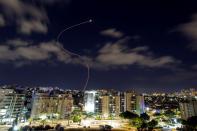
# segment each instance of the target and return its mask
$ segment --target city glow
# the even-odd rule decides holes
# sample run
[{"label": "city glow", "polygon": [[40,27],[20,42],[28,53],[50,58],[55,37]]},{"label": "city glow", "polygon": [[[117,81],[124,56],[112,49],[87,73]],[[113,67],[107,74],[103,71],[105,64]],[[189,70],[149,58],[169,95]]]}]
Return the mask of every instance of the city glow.
[{"label": "city glow", "polygon": [[5,115],[7,111],[6,109],[1,109],[0,111],[0,115]]},{"label": "city glow", "polygon": [[13,128],[14,131],[20,130],[19,129],[19,128],[16,124]]}]

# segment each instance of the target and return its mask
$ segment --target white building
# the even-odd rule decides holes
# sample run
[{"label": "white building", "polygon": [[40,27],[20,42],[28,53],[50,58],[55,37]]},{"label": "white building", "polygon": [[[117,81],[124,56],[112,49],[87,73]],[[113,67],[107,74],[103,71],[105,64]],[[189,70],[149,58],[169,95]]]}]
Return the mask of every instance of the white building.
[{"label": "white building", "polygon": [[94,113],[95,111],[95,99],[96,91],[85,91],[84,96],[84,109],[86,112],[90,112]]}]

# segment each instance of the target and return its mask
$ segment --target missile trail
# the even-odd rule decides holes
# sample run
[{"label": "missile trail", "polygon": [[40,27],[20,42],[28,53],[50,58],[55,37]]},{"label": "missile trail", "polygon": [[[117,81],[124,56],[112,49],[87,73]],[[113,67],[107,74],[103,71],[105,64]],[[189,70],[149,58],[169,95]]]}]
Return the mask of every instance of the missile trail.
[{"label": "missile trail", "polygon": [[[65,32],[68,30],[69,30],[82,25],[85,24],[91,23],[92,21],[92,19],[90,19],[90,20],[79,23],[68,27],[62,30],[58,35],[56,39],[56,45],[57,45],[64,51],[65,55],[70,54],[72,56],[76,56],[82,60],[83,60],[83,57],[79,54],[72,52],[63,47],[63,46],[59,41],[60,38],[63,34]],[[89,82],[90,76],[90,67],[88,63],[83,63],[87,69],[87,77],[85,83],[83,87],[83,92],[85,91]],[[36,7],[36,3],[35,0],[32,0],[32,2]],[[59,43],[61,44],[58,44]]]},{"label": "missile trail", "polygon": [[[72,52],[65,48],[64,47],[62,44],[58,44],[60,43],[59,40],[63,34],[65,32],[69,30],[82,25],[87,24],[92,22],[91,18],[90,20],[79,23],[68,27],[62,30],[58,35],[56,40],[56,44],[63,50],[66,55],[69,54],[72,56],[76,56],[77,57],[83,61],[83,57],[79,54]],[[85,91],[89,82],[90,76],[90,67],[88,63],[84,62],[83,64],[85,64],[85,66],[87,69],[87,75],[84,86],[83,87],[83,92]]]}]

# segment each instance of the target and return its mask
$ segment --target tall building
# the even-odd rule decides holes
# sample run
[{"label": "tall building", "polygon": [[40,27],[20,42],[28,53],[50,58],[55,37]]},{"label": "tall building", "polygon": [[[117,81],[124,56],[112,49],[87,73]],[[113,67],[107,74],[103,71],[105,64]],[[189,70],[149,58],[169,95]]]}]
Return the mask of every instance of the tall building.
[{"label": "tall building", "polygon": [[183,119],[187,120],[188,118],[193,116],[197,116],[197,100],[193,99],[188,100],[190,101],[186,101],[179,104],[180,105],[181,115],[182,119]]},{"label": "tall building", "polygon": [[128,92],[126,92],[125,95],[126,107],[125,111],[136,112],[136,94],[132,91]]},{"label": "tall building", "polygon": [[101,115],[101,116],[106,118],[110,116],[119,116],[120,110],[120,96],[116,94],[114,94],[110,92],[104,91],[106,90],[102,90],[100,91],[85,91],[84,98],[84,110],[87,112],[91,112],[96,114]]},{"label": "tall building", "polygon": [[107,94],[106,96],[102,96],[102,102],[101,100],[102,109],[101,107],[102,115],[103,117],[107,118],[109,116],[110,110],[109,112],[110,108],[109,110],[110,106],[109,103],[110,105],[110,98]]},{"label": "tall building", "polygon": [[118,96],[115,96],[115,113],[114,111],[115,115],[115,116],[119,116],[121,112],[120,107],[121,109],[121,101],[120,96],[116,95]]},{"label": "tall building", "polygon": [[102,103],[101,105],[102,101],[102,95],[98,90],[95,95],[95,112],[97,115],[101,115],[102,109]]},{"label": "tall building", "polygon": [[25,98],[24,107],[25,107],[27,112],[26,113],[26,117],[27,119],[31,117],[31,113],[33,105],[33,97],[35,90],[34,92],[34,88],[26,88],[25,92],[24,90]]},{"label": "tall building", "polygon": [[145,106],[144,101],[144,96],[142,95],[138,95],[133,91],[128,91],[130,92],[126,92],[124,95],[125,97],[124,101],[125,99],[125,106],[126,104],[125,108],[126,107],[124,111],[128,111],[133,112],[139,115],[143,113],[144,113]]},{"label": "tall building", "polygon": [[95,108],[96,110],[95,105],[95,99],[96,101],[95,97],[97,92],[95,91],[85,91],[84,96],[84,109],[86,112],[90,112],[95,113]]},{"label": "tall building", "polygon": [[60,103],[61,105],[58,110],[60,113],[60,118],[62,118],[62,119],[67,117],[68,115],[72,113],[73,109],[73,99],[71,94],[66,94],[58,96],[62,98],[60,98]]},{"label": "tall building", "polygon": [[0,98],[0,122],[7,123],[11,123],[15,120],[21,120],[21,121],[25,119],[24,116],[23,108],[24,106],[24,101],[25,99],[24,94],[20,94],[16,93],[13,89],[0,89],[0,95],[1,93]]},{"label": "tall building", "polygon": [[139,114],[144,113],[144,96],[137,95],[132,91],[123,93],[119,92],[113,92],[105,90],[99,90],[97,91],[85,91],[84,96],[84,111],[89,112],[95,113],[100,115],[105,118],[110,117],[108,116],[118,117],[121,112],[129,111],[132,112]]},{"label": "tall building", "polygon": [[143,113],[144,113],[145,107],[144,100],[144,96],[142,95],[137,95],[136,98],[136,113],[139,115]]},{"label": "tall building", "polygon": [[120,112],[120,96],[116,95],[103,95],[101,98],[101,113],[104,118],[111,116],[115,117],[119,116]]},{"label": "tall building", "polygon": [[64,118],[69,114],[72,112],[73,102],[72,95],[70,94],[62,94],[50,96],[49,94],[43,93],[38,93],[34,96],[33,101],[33,105],[31,114],[31,118],[37,118],[44,117],[53,118],[51,117],[60,118]]},{"label": "tall building", "polygon": [[120,99],[120,112],[125,112],[126,110],[126,99],[125,94],[127,93],[121,92],[119,93]]}]

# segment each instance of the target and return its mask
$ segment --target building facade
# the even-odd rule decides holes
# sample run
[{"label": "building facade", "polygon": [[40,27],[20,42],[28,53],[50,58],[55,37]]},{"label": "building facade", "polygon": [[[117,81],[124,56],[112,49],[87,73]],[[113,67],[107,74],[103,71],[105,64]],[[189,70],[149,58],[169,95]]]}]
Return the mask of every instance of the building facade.
[{"label": "building facade", "polygon": [[128,92],[125,93],[125,97],[126,109],[124,111],[136,112],[136,94],[132,91]]},{"label": "building facade", "polygon": [[73,102],[72,95],[66,94],[62,94],[51,96],[45,93],[36,93],[33,99],[33,105],[31,114],[31,118],[39,118],[43,119],[43,117],[46,118],[64,118],[69,114],[72,112]]},{"label": "building facade", "polygon": [[99,90],[101,91],[96,90],[98,91],[86,91],[84,95],[84,111],[88,112],[89,114],[90,112],[93,113],[98,114],[105,118],[110,116],[117,117],[122,112],[128,111],[136,113],[139,115],[143,113],[144,113],[144,107],[145,109],[144,100],[144,96],[142,95],[136,95],[136,93],[132,91],[128,92],[123,92],[125,93],[119,92],[112,92],[104,90]]},{"label": "building facade", "polygon": [[142,95],[137,95],[136,98],[136,113],[139,115],[145,112],[145,107],[144,100],[144,96]]},{"label": "building facade", "polygon": [[84,111],[88,112],[89,113],[95,113],[95,109],[97,109],[95,107],[96,103],[95,105],[96,99],[96,93],[98,92],[94,91],[85,91],[84,96]]},{"label": "building facade", "polygon": [[[139,95],[132,91],[128,91],[130,92],[125,92],[124,96],[125,98],[124,97],[125,103],[124,101],[125,105],[124,107],[125,107],[124,111],[127,111],[135,113],[139,115],[143,113],[144,113],[145,108],[144,97],[143,95]],[[121,107],[122,109],[123,111],[123,107]],[[122,102],[123,104],[123,101]]]},{"label": "building facade", "polygon": [[17,120],[18,121],[24,121],[25,119],[25,112],[23,112],[24,106],[24,102],[25,98],[24,94],[20,94],[16,93],[13,89],[0,89],[0,120],[1,123],[12,123],[12,122]]},{"label": "building facade", "polygon": [[191,100],[180,103],[180,107],[181,115],[182,119],[183,119],[187,120],[188,118],[193,116],[197,116],[197,100],[193,99],[189,99]]}]

